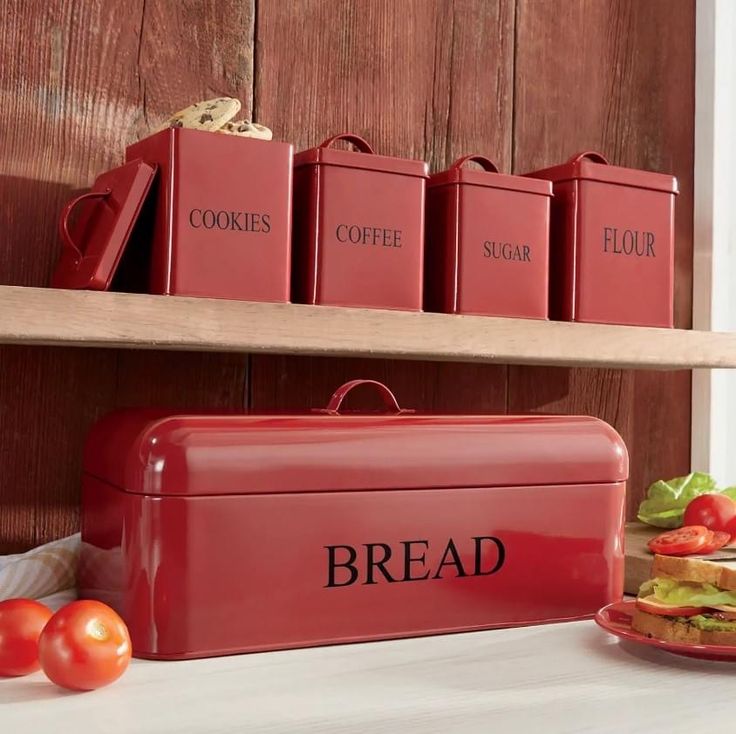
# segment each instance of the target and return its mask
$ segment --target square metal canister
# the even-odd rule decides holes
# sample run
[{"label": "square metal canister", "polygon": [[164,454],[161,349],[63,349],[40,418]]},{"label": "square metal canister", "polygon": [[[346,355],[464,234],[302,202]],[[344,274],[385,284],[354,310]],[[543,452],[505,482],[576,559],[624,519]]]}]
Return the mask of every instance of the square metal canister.
[{"label": "square metal canister", "polygon": [[[356,135],[341,134],[324,141],[320,146],[298,153],[295,157],[294,188],[294,236],[293,299],[300,303],[406,310],[422,310],[425,187],[428,170],[426,162],[376,155],[365,140]],[[359,151],[335,149],[331,146],[340,139],[352,143]]]},{"label": "square metal canister", "polygon": [[[548,274],[550,202],[552,188],[549,182],[524,177],[499,174],[496,165],[484,156],[470,155],[456,161],[449,169],[431,176],[427,187],[427,247],[425,255],[425,306],[427,310],[448,313],[489,315],[546,319],[548,314]],[[468,168],[469,163],[479,164],[483,170]]]},{"label": "square metal canister", "polygon": [[674,204],[678,189],[676,177],[669,175],[609,165],[605,157],[595,151],[574,155],[567,163],[528,174],[532,177],[552,181],[554,196],[552,204],[550,253],[550,317],[559,320],[663,327],[673,327],[674,251]]},{"label": "square metal canister", "polygon": [[170,128],[128,146],[125,159],[141,159],[158,167],[158,176],[154,185],[156,202],[152,236],[150,292],[160,294],[209,297],[257,301],[287,302],[290,291],[291,214],[293,148],[290,144],[181,128]]},{"label": "square metal canister", "polygon": [[[605,423],[592,417],[542,416],[421,415],[401,409],[392,393],[380,383],[357,380],[338,388],[326,409],[307,414],[216,415],[136,409],[112,413],[94,426],[85,447],[82,499],[82,546],[78,577],[80,596],[108,602],[121,613],[130,629],[135,656],[172,659],[464,631],[591,617],[600,607],[621,599],[623,586],[623,525],[628,456],[621,438]],[[350,390],[367,382],[383,396],[386,412],[363,414],[343,411],[343,400]]]}]

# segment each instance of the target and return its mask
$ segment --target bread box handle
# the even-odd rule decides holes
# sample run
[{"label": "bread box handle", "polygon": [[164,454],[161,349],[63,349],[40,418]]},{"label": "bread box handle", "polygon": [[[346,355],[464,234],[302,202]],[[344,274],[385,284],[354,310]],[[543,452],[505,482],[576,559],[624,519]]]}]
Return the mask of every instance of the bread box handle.
[{"label": "bread box handle", "polygon": [[348,382],[339,387],[332,396],[324,412],[333,415],[339,415],[341,406],[349,393],[358,386],[365,385],[369,385],[373,387],[381,397],[387,413],[398,414],[412,413],[414,411],[409,410],[405,410],[400,407],[396,398],[390,389],[382,383],[374,380],[364,379],[357,379]]},{"label": "bread box handle", "polygon": [[453,163],[451,167],[453,169],[460,169],[467,163],[473,162],[479,165],[487,172],[500,173],[495,163],[484,155],[471,154],[460,158]]},{"label": "bread box handle", "polygon": [[319,146],[321,148],[326,148],[331,147],[333,143],[342,140],[350,143],[362,153],[374,154],[375,152],[369,143],[363,137],[350,133],[341,133],[333,136],[323,141]]},{"label": "bread box handle", "polygon": [[73,241],[69,231],[69,219],[74,208],[86,199],[97,198],[107,198],[110,194],[112,189],[108,188],[103,191],[97,192],[87,192],[76,197],[67,203],[61,214],[59,222],[59,234],[64,245],[73,251],[77,264],[83,259],[83,254],[77,245]]},{"label": "bread box handle", "polygon": [[572,156],[567,163],[576,163],[584,159],[597,163],[607,165],[610,163],[603,154],[595,151],[584,151]]}]

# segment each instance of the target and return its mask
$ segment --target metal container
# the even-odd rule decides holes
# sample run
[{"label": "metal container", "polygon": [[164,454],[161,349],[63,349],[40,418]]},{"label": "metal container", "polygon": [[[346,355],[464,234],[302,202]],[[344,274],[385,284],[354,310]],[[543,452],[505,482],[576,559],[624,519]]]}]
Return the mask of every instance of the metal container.
[{"label": "metal container", "polygon": [[[470,155],[459,159],[447,170],[430,176],[427,192],[427,248],[425,258],[425,309],[439,312],[547,319],[548,313],[548,262],[551,183],[524,177],[499,174],[496,165],[484,156]],[[467,168],[468,163],[479,164],[483,170]]]},{"label": "metal container", "polygon": [[126,160],[139,159],[158,166],[158,177],[154,185],[156,202],[151,255],[150,292],[160,294],[212,297],[242,300],[284,302],[289,300],[290,275],[292,170],[293,149],[289,144],[180,128],[169,128],[127,147]]},{"label": "metal container", "polygon": [[[326,140],[319,146],[295,155],[294,186],[294,240],[293,299],[302,303],[421,311],[424,235],[424,208],[427,167],[426,162],[376,155],[370,145],[357,135],[341,134]],[[338,139],[352,143],[359,152],[331,148]]]},{"label": "metal container", "polygon": [[550,254],[550,317],[559,320],[667,327],[673,327],[674,237],[674,201],[678,192],[677,181],[673,176],[609,165],[601,153],[585,152],[573,156],[567,163],[528,174],[532,177],[552,181],[554,196],[552,208]]},{"label": "metal container", "polygon": [[[442,633],[585,618],[622,595],[624,499],[629,460],[622,440],[609,425],[590,417],[436,416],[401,410],[391,392],[379,383],[358,380],[340,387],[324,410],[298,415],[199,415],[135,409],[111,414],[94,426],[85,450],[82,510],[82,548],[78,579],[81,597],[101,599],[115,607],[127,622],[137,657],[173,659]],[[342,401],[351,389],[365,382],[378,389],[386,404],[385,414],[342,413]]]}]

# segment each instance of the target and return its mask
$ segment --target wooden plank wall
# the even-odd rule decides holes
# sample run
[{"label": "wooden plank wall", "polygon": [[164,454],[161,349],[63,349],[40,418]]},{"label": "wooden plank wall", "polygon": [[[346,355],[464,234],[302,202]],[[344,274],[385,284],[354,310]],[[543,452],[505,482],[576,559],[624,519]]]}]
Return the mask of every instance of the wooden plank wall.
[{"label": "wooden plank wall", "polygon": [[[242,0],[213,0],[209,2],[125,2],[54,0],[2,0],[0,94],[0,284],[46,285],[58,253],[55,219],[72,192],[89,184],[96,174],[123,161],[124,145],[139,138],[160,118],[194,100],[227,93],[240,98],[249,112],[252,98],[254,5]],[[82,445],[89,426],[99,416],[117,406],[154,404],[234,407],[242,405],[246,391],[247,357],[238,355],[154,353],[110,350],[9,347],[0,347],[0,553],[17,551],[75,531],[77,526]]]},{"label": "wooden plank wall", "polygon": [[[584,148],[600,149],[615,163],[676,173],[682,192],[677,203],[676,325],[689,327],[691,306],[694,25],[694,0],[225,0],[131,0],[125,4],[93,0],[0,0],[4,22],[0,30],[0,284],[45,285],[58,250],[54,222],[63,202],[101,171],[121,161],[123,148],[166,114],[195,100],[217,95],[239,96],[245,109],[299,149],[318,143],[333,132],[351,130],[367,137],[381,153],[426,159],[436,171],[466,152],[485,152],[505,171],[522,172],[555,163]],[[305,358],[4,347],[0,348],[0,553],[18,551],[77,528],[80,455],[85,432],[96,417],[118,405],[155,404],[276,409],[319,406],[339,382],[359,375],[388,381],[404,404],[423,410],[473,412],[586,412],[606,418],[622,432],[632,452],[631,508],[651,479],[687,471],[689,464],[690,373],[671,374]]]}]

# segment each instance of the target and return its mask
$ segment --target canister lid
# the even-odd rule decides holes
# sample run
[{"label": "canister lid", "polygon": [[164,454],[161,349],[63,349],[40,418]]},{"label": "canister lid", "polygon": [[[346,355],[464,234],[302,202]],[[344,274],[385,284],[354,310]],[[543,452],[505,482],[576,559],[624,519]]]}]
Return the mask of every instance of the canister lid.
[{"label": "canister lid", "polygon": [[[454,162],[449,169],[430,176],[427,187],[435,187],[454,184],[472,185],[548,196],[552,196],[552,185],[550,181],[520,176],[500,174],[496,165],[490,159],[480,155],[471,154],[463,157]],[[466,167],[470,163],[475,163],[480,166],[481,170]]]},{"label": "canister lid", "polygon": [[[62,252],[51,281],[51,287],[81,289],[108,290],[112,280],[155,175],[156,167],[141,160],[135,160],[99,176],[89,191],[71,200],[63,210],[59,223],[59,231],[62,242]],[[70,216],[77,207],[80,211],[73,225],[69,225]]]},{"label": "canister lid", "polygon": [[341,414],[340,403],[352,383],[338,390],[327,410],[305,415],[199,415],[138,410],[119,411],[100,420],[92,430],[85,447],[84,472],[128,492],[158,495],[206,495],[425,489],[526,486],[591,485],[625,481],[628,477],[628,454],[621,438],[607,423],[592,417],[550,416],[456,416],[418,415],[401,409],[385,387],[387,414]]},{"label": "canister lid", "polygon": [[[428,166],[426,162],[422,161],[385,156],[376,154],[368,142],[360,136],[349,133],[343,133],[327,139],[318,146],[301,152],[295,155],[294,160],[295,168],[306,165],[327,165],[376,171],[426,178],[428,174]],[[332,144],[342,139],[353,144],[357,151],[344,150],[332,148]]]},{"label": "canister lid", "polygon": [[602,154],[592,151],[587,151],[576,154],[563,164],[525,174],[525,176],[537,179],[543,179],[558,183],[569,180],[590,180],[665,192],[673,194],[679,194],[677,179],[671,175],[610,165],[607,160]]}]

